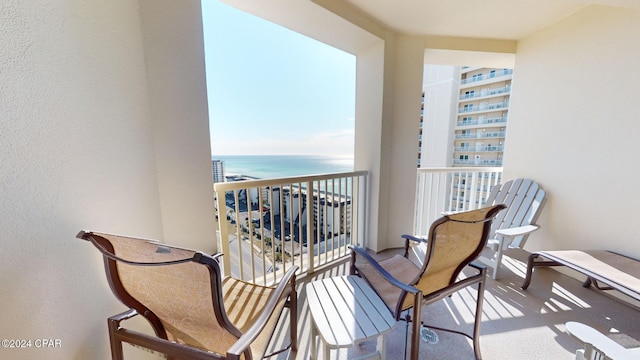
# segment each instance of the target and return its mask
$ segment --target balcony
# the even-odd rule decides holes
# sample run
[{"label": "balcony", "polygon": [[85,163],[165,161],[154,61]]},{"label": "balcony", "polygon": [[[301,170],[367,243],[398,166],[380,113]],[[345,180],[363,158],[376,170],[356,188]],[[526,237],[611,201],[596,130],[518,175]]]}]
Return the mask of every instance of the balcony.
[{"label": "balcony", "polygon": [[476,119],[466,118],[458,121],[456,124],[457,127],[470,126],[478,125],[495,124],[504,124],[508,121],[506,115],[501,117],[480,118]]},{"label": "balcony", "polygon": [[473,146],[464,146],[454,147],[454,152],[500,152],[504,151],[504,146],[497,146],[488,145],[479,147]]},{"label": "balcony", "polygon": [[500,159],[454,159],[453,163],[456,165],[475,166],[502,166],[502,160]]},{"label": "balcony", "polygon": [[[315,269],[348,255],[348,244],[362,246],[367,243],[363,232],[366,227],[366,192],[368,172],[357,172],[317,175],[275,179],[258,179],[214,184],[219,230],[219,245],[226,256],[223,263],[225,272],[247,281],[263,284],[276,283],[280,275],[293,265],[300,266],[300,274],[313,273]],[[445,211],[471,210],[481,207],[491,188],[502,181],[502,167],[456,167],[452,168],[422,168],[417,170],[417,188],[415,196],[414,228],[413,234],[426,235],[430,224]],[[497,160],[481,160],[482,163],[495,164]]]},{"label": "balcony", "polygon": [[509,86],[499,88],[491,89],[484,89],[477,92],[473,91],[463,94],[459,96],[459,100],[462,101],[492,97],[510,93],[511,87]]},{"label": "balcony", "polygon": [[514,73],[512,69],[505,69],[500,71],[496,71],[495,73],[479,74],[474,75],[471,77],[462,80],[460,84],[463,85],[473,84],[486,81],[497,81],[504,77],[505,79],[510,78],[510,75]]},{"label": "balcony", "polygon": [[[230,211],[229,223],[221,221],[220,238],[225,254],[225,268],[250,281],[261,283],[277,283],[277,274],[293,264],[302,266],[298,277],[298,311],[299,349],[296,359],[307,359],[311,357],[310,329],[312,321],[306,298],[305,285],[314,280],[350,274],[347,244],[364,244],[361,229],[365,228],[364,197],[368,173],[354,172],[282,179],[254,180],[233,183],[215,184],[219,207]],[[526,251],[512,252],[505,261],[503,275],[498,281],[487,278],[481,329],[481,351],[485,359],[541,358],[573,359],[575,351],[582,346],[564,332],[564,322],[571,321],[594,323],[594,316],[604,329],[615,329],[620,342],[631,347],[639,346],[640,330],[629,314],[635,304],[624,297],[617,298],[598,290],[582,288],[580,280],[550,269],[537,269],[532,287],[526,291],[520,290],[526,267]],[[430,224],[444,211],[474,209],[481,206],[492,187],[502,181],[502,168],[418,168],[413,234],[426,235]],[[423,319],[427,324],[443,327],[461,326],[463,332],[472,328],[473,291],[467,290],[423,309]],[[473,348],[466,338],[438,331],[440,341],[436,344],[421,343],[421,358],[446,359],[473,359]],[[401,359],[404,355],[405,324],[400,321],[386,337],[386,359]],[[375,338],[348,349],[331,350],[331,359],[349,359],[371,353],[376,347]],[[277,252],[288,256],[286,260],[272,262],[273,267],[265,272],[264,264],[269,259],[266,241],[267,234],[286,244]],[[242,235],[239,224],[251,216],[252,220],[246,222],[260,224],[260,230]],[[276,330],[273,341],[277,344],[287,341],[286,324],[281,324],[281,329]],[[288,240],[299,238],[306,231],[308,241],[302,240],[304,251],[298,253]],[[274,223],[279,218],[282,231],[266,232],[265,218]],[[381,259],[395,254],[398,250],[394,249],[371,255]],[[307,216],[306,227],[294,222],[288,226],[289,220]],[[238,238],[244,238],[245,248],[238,253]],[[275,206],[268,204],[280,204],[280,217],[276,216]],[[290,354],[281,354],[277,359],[291,359]],[[328,236],[328,228],[336,235],[342,229],[339,237]],[[243,266],[235,269],[232,264],[240,262]]]},{"label": "balcony", "polygon": [[487,104],[482,104],[478,106],[473,106],[473,104],[459,108],[458,109],[458,113],[463,113],[467,114],[468,113],[485,112],[494,111],[500,109],[508,108],[509,104],[509,101],[503,101],[503,102]]},{"label": "balcony", "polygon": [[[568,321],[591,323],[597,322],[605,329],[615,329],[614,339],[628,347],[639,347],[640,330],[636,323],[637,319],[636,312],[625,302],[596,290],[583,288],[580,281],[551,269],[542,269],[535,274],[534,282],[526,292],[520,289],[526,266],[520,259],[508,258],[506,265],[509,271],[504,271],[505,275],[496,282],[489,278],[486,283],[480,341],[480,347],[484,359],[543,359],[571,360],[575,358],[575,351],[582,347],[564,331],[564,323]],[[342,259],[318,268],[316,272],[299,278],[297,290],[299,295],[298,312],[299,348],[296,359],[311,359],[310,328],[312,321],[306,299],[305,286],[308,282],[329,277],[349,275],[348,260]],[[462,292],[423,309],[423,321],[434,326],[455,327],[459,324],[464,331],[470,330],[472,325],[474,300],[471,290]],[[473,359],[473,349],[465,337],[439,332],[439,343],[431,345],[421,341],[420,359]],[[386,359],[402,359],[404,353],[405,323],[399,322],[386,336]],[[331,350],[330,359],[350,359],[370,353],[377,347],[375,338],[349,349]],[[274,343],[286,342],[286,324],[281,324],[281,329],[276,329]],[[394,252],[389,251],[374,255],[380,258],[391,256]],[[293,359],[284,354],[277,359]]]},{"label": "balcony", "polygon": [[[3,359],[108,359],[109,347],[104,319],[121,305],[106,293],[101,261],[71,237],[80,229],[91,228],[163,239],[187,247],[213,251],[214,225],[210,160],[211,145],[229,147],[222,140],[210,141],[200,1],[155,1],[152,6],[134,6],[122,1],[86,2],[59,0],[38,7],[27,1],[8,1],[0,16],[3,34],[1,111],[2,187],[2,244],[8,261],[2,261],[4,334],[18,338],[61,337],[64,346],[56,349],[3,349]],[[367,222],[380,224],[364,238],[378,251],[397,246],[396,234],[411,228],[411,202],[396,196],[396,189],[415,189],[416,134],[407,125],[417,127],[424,58],[462,64],[484,64],[482,55],[504,55],[517,60],[518,101],[510,103],[509,154],[505,175],[536,178],[549,192],[550,198],[540,220],[542,228],[528,243],[529,249],[608,248],[640,259],[640,250],[634,240],[637,229],[634,214],[640,213],[640,187],[628,185],[628,179],[640,178],[640,170],[614,158],[636,152],[637,113],[628,100],[637,90],[640,74],[629,70],[637,67],[638,49],[632,45],[640,31],[640,10],[633,1],[528,1],[526,6],[513,6],[514,1],[468,2],[469,11],[460,12],[456,2],[414,2],[405,7],[385,1],[287,1],[276,7],[257,0],[225,0],[253,14],[357,56],[356,160],[368,173]],[[637,346],[638,332],[639,311],[624,306],[621,318],[616,302],[607,298],[604,306],[593,298],[594,293],[550,270],[551,279],[534,283],[527,293],[518,291],[519,276],[489,286],[482,342],[485,359],[570,359],[576,345],[562,333],[564,319],[596,324],[627,346]],[[463,318],[464,309],[443,306],[440,317]],[[607,170],[585,176],[583,169],[591,168],[597,158]],[[310,322],[307,314],[300,320],[303,341]],[[625,189],[626,202],[621,201],[611,189]],[[463,17],[456,22],[434,21],[454,15]],[[598,139],[598,146],[584,146],[584,139]],[[426,45],[440,49],[425,57]],[[580,156],[570,156],[566,149],[580,149]],[[333,275],[322,271],[316,267],[313,276]],[[465,358],[437,354],[431,358]],[[600,74],[608,72],[594,81],[588,74]],[[463,85],[474,87],[485,79]],[[434,351],[447,344],[443,338]],[[212,102],[226,101],[218,95]]]},{"label": "balcony", "polygon": [[495,138],[504,138],[507,132],[503,131],[480,132],[470,132],[468,131],[464,133],[456,133],[455,135],[455,139],[474,139]]}]

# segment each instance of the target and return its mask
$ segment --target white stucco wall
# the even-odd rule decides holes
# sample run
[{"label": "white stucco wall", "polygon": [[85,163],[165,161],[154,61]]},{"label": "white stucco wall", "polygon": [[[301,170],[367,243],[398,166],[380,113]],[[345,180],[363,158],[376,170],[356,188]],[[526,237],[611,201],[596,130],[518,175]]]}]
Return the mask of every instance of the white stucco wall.
[{"label": "white stucco wall", "polygon": [[[197,224],[198,216],[191,220],[160,213],[163,196],[179,197],[180,189],[202,186],[203,179],[191,180],[183,177],[173,184],[171,193],[157,185],[167,180],[162,176],[163,146],[156,137],[158,126],[154,121],[153,99],[150,94],[142,24],[138,2],[126,0],[100,1],[34,1],[4,1],[0,13],[0,164],[0,286],[0,315],[0,339],[59,339],[63,347],[50,349],[0,349],[1,359],[104,359],[109,357],[106,318],[125,309],[111,294],[105,279],[101,256],[87,243],[74,238],[79,229],[90,229],[161,238],[172,221],[171,227],[196,228],[210,240],[211,223]],[[175,14],[176,21],[192,24],[200,21],[198,7],[186,6],[181,2],[158,4],[161,14]],[[206,146],[202,140],[179,137],[172,149],[188,169],[194,167],[189,156]],[[196,116],[165,120],[170,125],[179,120],[192,134],[195,128],[208,138],[205,118],[193,125],[193,118],[206,113],[206,103],[200,100],[186,104],[195,108]],[[180,206],[198,214],[208,205],[185,201]],[[190,71],[182,70],[182,75],[194,72],[204,80],[204,69],[194,67]],[[173,60],[185,55],[166,52],[162,55]],[[193,26],[184,26],[186,32],[197,31]],[[181,106],[177,101],[164,109]],[[201,176],[198,170],[193,177]]]},{"label": "white stucco wall", "polygon": [[[381,149],[380,144],[382,136],[382,115],[384,72],[384,44],[381,40],[377,45],[358,54],[356,58],[356,110],[354,148],[354,170],[368,170],[369,174],[367,186],[367,193],[368,205],[366,210],[368,219],[377,219],[380,215],[380,173]],[[367,221],[367,226],[364,245],[375,249],[377,245],[379,227],[387,225],[379,222]]]},{"label": "white stucco wall", "polygon": [[159,188],[164,240],[208,252],[214,252],[216,241],[214,236],[216,227],[214,215],[210,134],[209,130],[202,22],[200,1],[150,0],[140,0],[145,57],[149,89],[149,95],[153,125],[152,129],[158,175]]},{"label": "white stucco wall", "polygon": [[435,65],[424,65],[424,76],[423,87],[425,94],[424,114],[422,140],[421,158],[420,167],[444,167],[452,165],[453,151],[453,141],[455,120],[454,118],[457,111],[458,87],[460,76],[460,68],[455,66]]},{"label": "white stucco wall", "polygon": [[640,168],[635,164],[640,116],[636,104],[640,94],[640,72],[636,71],[640,54],[637,37],[640,32],[640,11],[592,6],[520,42],[517,52],[510,109],[507,145],[504,162],[506,178],[529,177],[538,180],[548,192],[549,200],[540,219],[543,228],[531,237],[525,249],[596,248],[616,250],[640,258],[639,235],[635,217],[640,211],[640,188],[636,183],[640,177]]},{"label": "white stucco wall", "polygon": [[385,176],[389,182],[384,184],[383,191],[384,196],[388,196],[388,205],[382,211],[386,211],[389,227],[388,231],[383,238],[379,239],[379,245],[383,248],[403,247],[405,242],[399,237],[413,229],[415,198],[417,159],[419,140],[419,131],[424,61],[424,39],[418,36],[396,35],[392,56],[393,82],[384,86],[392,85],[392,93],[393,99],[391,116],[383,120],[387,125],[383,130],[383,152],[389,156],[385,158],[389,163],[383,163]]},{"label": "white stucco wall", "polygon": [[365,237],[365,246],[375,251],[402,246],[400,236],[412,227],[417,162],[417,157],[424,47],[422,38],[395,34],[389,31],[384,41],[366,51],[357,54],[356,99],[355,170],[365,169],[369,171],[367,214],[367,227]]}]

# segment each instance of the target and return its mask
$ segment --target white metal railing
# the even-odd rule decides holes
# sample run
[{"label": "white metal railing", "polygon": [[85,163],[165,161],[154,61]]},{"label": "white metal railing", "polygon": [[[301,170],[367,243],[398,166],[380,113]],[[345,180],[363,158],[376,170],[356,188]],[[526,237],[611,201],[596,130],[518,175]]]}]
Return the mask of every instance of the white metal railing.
[{"label": "white metal railing", "polygon": [[487,159],[475,158],[473,159],[454,159],[453,162],[456,165],[460,165],[477,166],[475,167],[482,166],[501,166],[502,164],[502,160],[500,159]]},{"label": "white metal railing", "polygon": [[368,171],[353,172],[270,179],[249,180],[214,184],[219,227],[219,245],[223,254],[223,264],[224,272],[244,280],[261,284],[274,284],[293,265],[299,266],[299,273],[312,272],[315,267],[347,255],[348,244],[361,245],[364,238],[365,200]]},{"label": "white metal railing", "polygon": [[497,78],[503,76],[511,75],[514,71],[511,69],[502,69],[504,70],[499,70],[492,73],[491,72],[487,74],[478,74],[474,75],[471,77],[461,80],[460,84],[463,85],[469,83],[480,81]]},{"label": "white metal railing", "polygon": [[454,147],[454,152],[493,152],[504,151],[504,146],[500,145],[501,146],[487,145],[478,147],[476,146],[467,145],[465,146],[460,146]]},{"label": "white metal railing", "polygon": [[486,104],[482,104],[478,106],[473,106],[473,104],[469,104],[464,106],[465,107],[458,108],[458,113],[482,112],[498,109],[507,108],[509,105],[509,101],[502,101],[504,102]]},{"label": "white metal railing", "polygon": [[416,195],[414,226],[414,234],[418,236],[427,236],[431,223],[438,218],[445,212],[473,210],[482,207],[492,187],[501,183],[503,169],[499,167],[445,167],[443,168],[419,168],[417,172]]},{"label": "white metal railing", "polygon": [[493,96],[503,94],[510,92],[511,87],[509,86],[499,88],[491,89],[484,89],[477,92],[473,90],[459,96],[459,100],[463,101],[468,99],[468,100],[485,97]]},{"label": "white metal railing", "polygon": [[456,133],[454,137],[456,139],[473,139],[496,138],[503,138],[507,135],[505,131],[497,131],[483,132],[477,131],[473,132],[471,131],[461,133]]},{"label": "white metal railing", "polygon": [[501,117],[481,118],[476,119],[470,118],[462,118],[464,119],[458,121],[456,125],[459,126],[470,126],[475,125],[492,124],[507,123],[507,119],[506,115]]}]

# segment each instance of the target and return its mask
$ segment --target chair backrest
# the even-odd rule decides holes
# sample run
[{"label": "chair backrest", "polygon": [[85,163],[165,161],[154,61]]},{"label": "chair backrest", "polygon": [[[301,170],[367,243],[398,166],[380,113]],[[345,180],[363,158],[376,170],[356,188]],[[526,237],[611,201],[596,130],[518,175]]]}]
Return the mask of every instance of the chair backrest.
[{"label": "chair backrest", "polygon": [[[485,202],[486,206],[498,204],[505,204],[507,208],[496,216],[492,224],[490,236],[495,237],[501,236],[494,234],[496,230],[535,224],[540,214],[545,202],[545,191],[541,188],[539,184],[529,179],[515,179],[493,187]],[[529,235],[522,235],[514,238],[510,245],[512,247],[523,247]]]},{"label": "chair backrest", "polygon": [[487,242],[492,221],[505,206],[500,203],[489,207],[447,215],[437,220],[431,225],[428,240],[426,255],[420,272],[413,284],[426,295],[445,288],[455,282],[460,272],[470,263],[477,258]]},{"label": "chair backrest", "polygon": [[92,232],[79,234],[83,239],[91,241],[105,255],[105,265],[109,284],[113,292],[120,301],[147,318],[152,325],[158,337],[186,344],[224,355],[242,334],[226,317],[223,302],[213,300],[222,298],[221,272],[216,259],[205,254],[149,240]]}]

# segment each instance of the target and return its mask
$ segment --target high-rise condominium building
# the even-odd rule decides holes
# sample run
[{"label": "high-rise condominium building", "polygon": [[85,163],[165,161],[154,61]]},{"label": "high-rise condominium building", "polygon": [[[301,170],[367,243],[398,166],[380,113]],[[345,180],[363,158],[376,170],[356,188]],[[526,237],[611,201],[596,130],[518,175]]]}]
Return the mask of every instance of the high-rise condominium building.
[{"label": "high-rise condominium building", "polygon": [[223,182],[225,182],[225,180],[224,161],[220,160],[212,160],[212,164],[213,180],[214,183]]},{"label": "high-rise condominium building", "polygon": [[418,167],[425,166],[501,166],[507,126],[509,101],[513,69],[506,69],[429,65],[425,67],[425,78],[423,96],[423,109],[420,130],[420,145],[418,159]]}]

